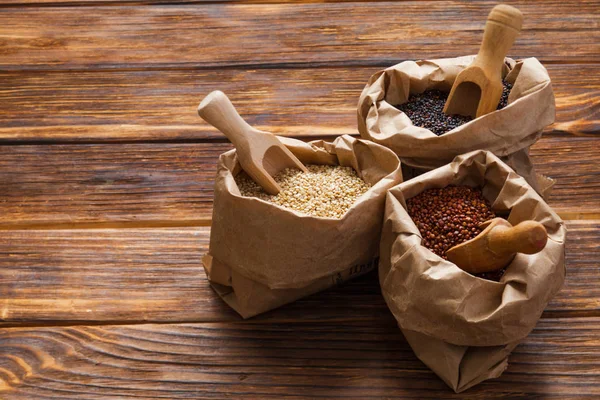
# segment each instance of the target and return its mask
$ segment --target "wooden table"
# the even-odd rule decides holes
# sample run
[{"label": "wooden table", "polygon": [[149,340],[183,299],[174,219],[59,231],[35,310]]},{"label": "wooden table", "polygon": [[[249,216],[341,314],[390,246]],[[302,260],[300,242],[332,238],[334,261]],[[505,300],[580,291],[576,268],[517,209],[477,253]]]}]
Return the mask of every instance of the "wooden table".
[{"label": "wooden table", "polygon": [[[0,399],[227,398],[459,398],[413,355],[381,298],[375,273],[336,289],[324,292],[244,322],[211,291],[199,261],[207,249],[211,217],[213,176],[218,155],[232,146],[222,136],[198,118],[194,110],[202,96],[217,88],[225,91],[249,122],[265,130],[306,139],[356,133],[355,107],[361,90],[371,74],[402,60],[475,54],[481,37],[483,22],[494,1],[315,2],[240,1],[160,0],[3,0],[0,13]],[[525,13],[525,28],[510,54],[513,58],[538,57],[549,70],[557,98],[556,122],[530,151],[537,169],[558,180],[549,202],[568,222],[567,279],[564,288],[549,305],[534,331],[511,355],[509,368],[501,378],[483,383],[465,393],[470,397],[591,398],[600,396],[600,153],[600,3],[596,0],[551,0],[514,3]]]}]

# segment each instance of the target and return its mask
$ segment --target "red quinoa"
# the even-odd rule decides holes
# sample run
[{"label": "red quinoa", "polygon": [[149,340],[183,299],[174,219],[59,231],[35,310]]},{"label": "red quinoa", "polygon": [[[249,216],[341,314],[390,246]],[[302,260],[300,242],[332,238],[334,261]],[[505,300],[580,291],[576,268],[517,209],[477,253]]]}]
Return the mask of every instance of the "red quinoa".
[{"label": "red quinoa", "polygon": [[[421,234],[423,245],[446,260],[446,251],[452,247],[475,237],[482,231],[479,227],[480,224],[496,216],[489,203],[484,197],[480,189],[467,186],[449,186],[444,188],[426,190],[414,197],[407,200],[407,206],[408,212]],[[497,281],[502,277],[504,270],[500,270],[487,273],[475,275],[483,278]]]}]

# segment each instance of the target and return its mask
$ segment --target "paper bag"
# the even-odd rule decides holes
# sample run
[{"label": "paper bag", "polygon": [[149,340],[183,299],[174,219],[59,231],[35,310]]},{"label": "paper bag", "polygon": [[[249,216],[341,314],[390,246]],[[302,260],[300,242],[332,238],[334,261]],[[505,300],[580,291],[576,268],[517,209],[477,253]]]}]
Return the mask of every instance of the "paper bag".
[{"label": "paper bag", "polygon": [[222,154],[219,160],[215,186],[215,194],[209,253],[203,260],[207,276],[221,297],[243,317],[248,318],[324,289],[374,268],[373,258],[377,256],[386,194],[387,190],[402,181],[401,168],[398,157],[389,149],[374,143],[342,135],[332,143],[321,141],[306,143],[295,139],[279,138],[305,164],[336,164],[352,167],[371,188],[359,198],[341,219],[313,217],[252,197],[242,197],[234,179],[240,169],[235,150]]},{"label": "paper bag", "polygon": [[547,196],[554,183],[552,179],[536,174],[529,159],[528,148],[540,138],[543,129],[555,121],[555,101],[550,78],[545,68],[534,57],[517,62],[507,58],[503,73],[504,79],[513,85],[506,107],[471,121],[439,137],[427,129],[415,126],[405,114],[394,106],[407,102],[410,94],[423,92],[429,88],[449,92],[458,73],[471,63],[475,56],[465,56],[456,58],[420,61],[406,61],[374,74],[369,80],[360,97],[358,105],[358,126],[361,136],[390,148],[399,156],[404,166],[413,167],[412,175],[403,177],[407,180],[423,172],[449,163],[454,157],[478,149],[489,150],[498,156],[528,181],[531,186],[543,196]]},{"label": "paper bag", "polygon": [[[476,151],[455,158],[452,163],[426,173],[391,189],[387,196],[380,250],[379,275],[382,292],[387,304],[416,355],[458,393],[483,380],[499,376],[506,367],[509,353],[532,330],[547,304],[563,284],[565,273],[565,261],[564,256],[566,229],[563,222],[526,181],[490,152]],[[454,264],[443,259],[421,245],[421,234],[406,211],[406,200],[428,189],[445,187],[449,185],[465,185],[482,188],[484,197],[488,200],[497,215],[506,217],[513,226],[524,220],[534,220],[544,224],[549,237],[546,247],[535,255],[517,254],[498,283],[476,277],[460,269]]]}]

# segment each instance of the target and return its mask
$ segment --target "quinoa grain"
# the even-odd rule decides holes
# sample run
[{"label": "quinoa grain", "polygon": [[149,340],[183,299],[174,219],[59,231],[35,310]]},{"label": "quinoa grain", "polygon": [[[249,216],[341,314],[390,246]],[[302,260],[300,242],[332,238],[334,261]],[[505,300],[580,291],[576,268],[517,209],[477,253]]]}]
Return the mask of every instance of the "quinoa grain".
[{"label": "quinoa grain", "polygon": [[[438,90],[428,90],[419,94],[411,94],[407,102],[396,106],[395,107],[404,112],[411,120],[413,125],[425,128],[431,130],[435,135],[439,136],[451,130],[472,120],[473,118],[469,116],[455,115],[446,115],[443,111],[449,93]],[[497,110],[504,108],[508,103],[508,97],[513,85],[503,80],[503,92]]]},{"label": "quinoa grain", "polygon": [[[449,186],[444,188],[426,190],[414,197],[407,200],[407,209],[408,213],[421,233],[423,245],[441,257],[447,259],[446,252],[454,246],[474,238],[482,231],[479,227],[480,224],[496,216],[489,203],[484,197],[480,189],[466,186]],[[488,280],[499,281],[506,269],[501,270],[478,274],[474,275]]]},{"label": "quinoa grain", "polygon": [[274,177],[281,189],[280,193],[274,196],[268,194],[245,173],[240,173],[235,179],[242,195],[248,197],[255,197],[312,216],[334,218],[341,218],[360,196],[371,187],[361,179],[351,167],[320,165],[307,165],[308,173],[304,173],[297,169],[285,169]]}]

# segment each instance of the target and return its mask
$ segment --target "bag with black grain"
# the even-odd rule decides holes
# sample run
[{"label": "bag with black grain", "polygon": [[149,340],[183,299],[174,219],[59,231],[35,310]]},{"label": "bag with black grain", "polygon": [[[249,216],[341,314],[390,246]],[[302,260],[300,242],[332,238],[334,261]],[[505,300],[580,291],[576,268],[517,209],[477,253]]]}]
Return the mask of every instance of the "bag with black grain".
[{"label": "bag with black grain", "polygon": [[[403,180],[398,156],[381,145],[343,135],[331,143],[319,140],[307,143],[258,131],[244,122],[224,95],[214,91],[199,105],[199,115],[231,138],[237,149],[222,154],[219,158],[214,188],[214,203],[209,252],[203,259],[204,268],[211,284],[221,298],[244,318],[248,318],[341,283],[375,268],[378,251],[386,191]],[[309,173],[299,173],[300,185],[310,186],[310,179],[328,179],[329,186],[318,189],[302,186],[303,192],[294,192],[294,188],[281,186],[277,199],[262,191],[257,184],[277,171],[267,171],[282,159],[291,160],[290,166],[308,167]],[[244,161],[249,145],[253,158],[259,151],[268,174],[255,170]],[[246,130],[248,142],[233,137],[234,130]],[[310,207],[305,206],[314,194],[315,200]],[[335,209],[323,208],[332,204]],[[270,145],[260,144],[263,139]],[[262,170],[261,161],[256,168]]]},{"label": "bag with black grain", "polygon": [[[387,195],[380,251],[379,276],[382,293],[402,332],[416,355],[456,392],[460,392],[484,380],[500,376],[507,367],[509,354],[534,328],[545,307],[562,285],[566,273],[564,256],[566,233],[564,223],[527,182],[497,157],[486,151],[475,151],[456,157],[451,163],[395,186]],[[487,200],[496,216],[505,216],[502,226],[535,224],[545,229],[543,240],[533,254],[517,253],[511,261],[510,253],[505,271],[491,280],[486,276],[467,272],[448,260],[452,250],[438,251],[456,236],[470,233],[463,231]],[[493,251],[486,254],[489,258],[500,257],[506,228],[496,231],[484,231],[461,246],[485,243]],[[438,198],[431,197],[417,205],[414,200],[427,193],[437,197],[449,189],[454,193],[464,189],[470,192],[480,187],[482,200],[436,202]],[[457,208],[459,221],[454,221],[447,210]],[[514,238],[512,246],[527,246],[522,238]],[[491,260],[473,257],[482,267]]]},{"label": "bag with black grain", "polygon": [[[360,97],[357,110],[359,131],[362,137],[383,145],[393,150],[402,159],[405,181],[421,173],[449,163],[454,157],[478,149],[488,150],[498,156],[524,178],[543,198],[548,196],[554,181],[535,172],[529,154],[529,149],[541,136],[543,130],[555,121],[555,101],[550,78],[546,70],[536,58],[529,58],[519,61],[505,57],[520,28],[521,20],[511,20],[510,13],[520,16],[520,12],[512,7],[501,4],[493,9],[486,24],[483,41],[478,55],[452,58],[403,62],[376,73],[369,80]],[[447,97],[458,75],[469,67],[471,73],[475,68],[470,68],[475,59],[473,66],[486,68],[492,66],[500,73],[505,86],[504,97],[497,110],[473,119],[462,112],[460,116],[446,116],[442,110]],[[472,84],[470,89],[464,91],[460,102],[468,103],[477,95],[477,91]],[[503,17],[518,29],[499,25],[495,22]],[[486,85],[480,83],[482,100],[487,99]],[[446,111],[452,115],[450,106]],[[496,85],[500,84],[499,76]]]}]

